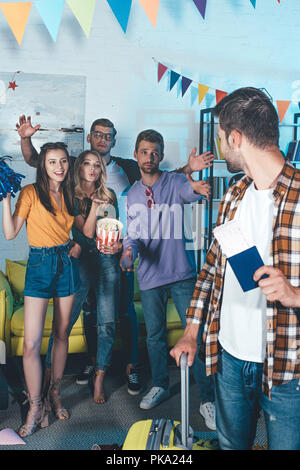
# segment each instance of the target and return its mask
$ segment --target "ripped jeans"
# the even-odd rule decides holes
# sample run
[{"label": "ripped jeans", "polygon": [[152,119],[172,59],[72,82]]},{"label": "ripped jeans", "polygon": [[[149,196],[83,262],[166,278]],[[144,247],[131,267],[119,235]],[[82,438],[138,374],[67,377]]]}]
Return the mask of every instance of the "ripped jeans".
[{"label": "ripped jeans", "polygon": [[244,361],[232,356],[223,349],[220,354],[218,365],[219,371],[215,376],[216,420],[217,433],[221,450],[246,450],[251,449],[254,441],[259,411],[263,409],[265,418],[269,450],[300,450],[300,382],[299,378],[278,386],[273,386],[271,392],[271,400],[262,392],[262,382],[263,364]]},{"label": "ripped jeans", "polygon": [[[69,330],[71,330],[78,318],[84,302],[91,287],[93,287],[95,291],[97,303],[97,349],[96,368],[99,370],[105,370],[110,366],[116,331],[116,320],[119,307],[120,289],[120,274],[119,259],[118,255],[108,255],[100,253],[97,249],[83,249],[79,259],[79,270],[81,285],[75,296],[70,322]],[[47,368],[51,366],[51,353],[53,337],[51,332],[46,359]]]}]

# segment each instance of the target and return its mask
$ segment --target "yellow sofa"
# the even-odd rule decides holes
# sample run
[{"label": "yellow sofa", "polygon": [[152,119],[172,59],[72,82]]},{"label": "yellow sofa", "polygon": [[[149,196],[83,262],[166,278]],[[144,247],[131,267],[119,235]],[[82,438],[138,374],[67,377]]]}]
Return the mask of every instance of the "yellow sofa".
[{"label": "yellow sofa", "polygon": [[[23,293],[27,260],[14,261],[6,259],[6,270],[5,275],[0,269],[0,341],[4,341],[6,348],[6,354],[9,356],[21,356],[23,353],[24,329],[24,310],[22,293]],[[170,347],[174,345],[183,332],[178,314],[172,300],[169,298],[167,313],[167,340]],[[69,353],[80,353],[88,351],[83,327],[82,311],[72,330],[69,339]],[[135,276],[135,291],[134,302],[139,322],[139,347],[145,347],[145,340],[146,334],[143,313],[139,292],[138,283]],[[48,307],[45,322],[41,350],[41,354],[45,354],[47,350],[49,337],[52,329],[53,305],[51,298]],[[115,348],[119,349],[121,345],[120,335],[117,324],[117,334]]]}]

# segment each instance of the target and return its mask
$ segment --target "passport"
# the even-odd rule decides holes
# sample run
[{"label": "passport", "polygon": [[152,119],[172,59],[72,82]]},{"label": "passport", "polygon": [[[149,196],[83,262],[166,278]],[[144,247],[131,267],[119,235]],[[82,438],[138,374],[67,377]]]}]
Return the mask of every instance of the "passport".
[{"label": "passport", "polygon": [[[264,263],[258,251],[256,245],[249,248],[234,255],[227,258],[228,261],[240,285],[244,292],[249,291],[258,287],[258,282],[253,281],[253,275],[257,269],[264,265]],[[268,277],[267,275],[263,275],[260,279]]]}]

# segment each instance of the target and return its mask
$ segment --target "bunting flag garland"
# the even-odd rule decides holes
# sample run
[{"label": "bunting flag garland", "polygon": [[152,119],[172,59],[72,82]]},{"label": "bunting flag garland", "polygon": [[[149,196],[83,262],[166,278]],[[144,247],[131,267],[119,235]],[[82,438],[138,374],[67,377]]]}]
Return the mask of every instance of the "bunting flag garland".
[{"label": "bunting flag garland", "polygon": [[200,105],[202,101],[206,95],[210,87],[200,84],[198,86],[198,104]]},{"label": "bunting flag garland", "polygon": [[38,11],[54,42],[56,42],[57,37],[62,16],[65,2],[65,0],[39,0],[34,2],[34,4]]},{"label": "bunting flag garland", "polygon": [[[190,89],[191,106],[193,106],[198,97],[198,104],[200,105],[206,96],[206,106],[212,106],[212,102],[215,102],[217,104],[229,93],[219,89],[215,89],[209,86],[197,82],[197,86],[194,86],[195,82],[191,79],[176,72],[170,69],[166,66],[160,62],[158,62],[153,58],[154,62],[157,62],[157,78],[158,84],[167,71],[169,72],[169,90],[170,92],[181,77],[181,97],[184,97],[188,89]],[[291,103],[291,101],[285,100],[277,100],[276,102],[278,115],[281,124]],[[214,90],[215,94],[207,94],[210,89]],[[300,107],[300,101],[299,103],[299,109]]]},{"label": "bunting flag garland", "polygon": [[74,14],[87,37],[89,37],[92,22],[93,18],[96,0],[84,0],[84,2],[81,0],[66,0],[70,8]]},{"label": "bunting flag garland", "polygon": [[107,0],[107,1],[115,16],[123,30],[125,34],[126,32],[130,13],[132,4],[132,0]]},{"label": "bunting flag garland", "polygon": [[32,4],[32,2],[22,2],[10,3],[6,2],[4,3],[0,3],[0,7],[19,45],[21,45],[23,38],[28,19]]},{"label": "bunting flag garland", "polygon": [[205,18],[206,7],[207,5],[207,0],[193,0],[200,13],[203,18],[204,20]]},{"label": "bunting flag garland", "polygon": [[180,76],[181,75],[173,71],[171,71],[170,80],[170,92],[174,86],[177,82]]},{"label": "bunting flag garland", "polygon": [[[40,15],[52,39],[56,42],[65,3],[67,3],[75,16],[87,37],[89,37],[96,3],[96,0],[33,0],[35,1],[11,2],[0,2],[0,7],[19,45],[21,45],[31,8],[32,4],[34,4]],[[133,0],[106,0],[124,33],[126,33]],[[156,27],[160,0],[136,0],[139,2],[153,26]],[[191,0],[197,8],[203,19],[205,19],[207,4],[207,0]],[[255,10],[256,4],[256,0],[249,0]],[[280,0],[276,1],[280,4]],[[180,0],[183,2],[187,0]]]},{"label": "bunting flag garland", "polygon": [[216,92],[216,102],[219,103],[228,93],[217,89]]},{"label": "bunting flag garland", "polygon": [[192,82],[192,80],[188,78],[184,77],[182,77],[182,97],[184,96],[187,90],[191,84]]},{"label": "bunting flag garland", "polygon": [[290,101],[286,101],[278,100],[276,101],[278,113],[280,122],[281,123],[285,115],[290,104]]},{"label": "bunting flag garland", "polygon": [[167,70],[168,68],[164,65],[160,63],[158,63],[158,81],[159,83],[162,78],[164,74]]},{"label": "bunting flag garland", "polygon": [[156,26],[157,18],[160,0],[138,0],[152,24],[155,28]]}]

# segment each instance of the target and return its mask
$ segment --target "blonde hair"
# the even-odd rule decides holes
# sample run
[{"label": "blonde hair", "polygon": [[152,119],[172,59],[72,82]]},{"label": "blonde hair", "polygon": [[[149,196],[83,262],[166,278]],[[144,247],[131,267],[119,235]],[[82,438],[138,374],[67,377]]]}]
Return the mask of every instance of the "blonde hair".
[{"label": "blonde hair", "polygon": [[80,201],[79,208],[81,214],[86,215],[88,206],[88,201],[90,198],[83,189],[81,185],[80,170],[81,166],[84,161],[86,156],[90,154],[94,155],[98,158],[101,169],[99,179],[95,183],[95,190],[93,195],[100,199],[108,199],[110,203],[114,205],[116,200],[115,194],[110,189],[106,187],[106,171],[105,166],[100,155],[97,151],[91,150],[87,150],[83,152],[76,158],[74,168],[75,192],[75,197]]}]

